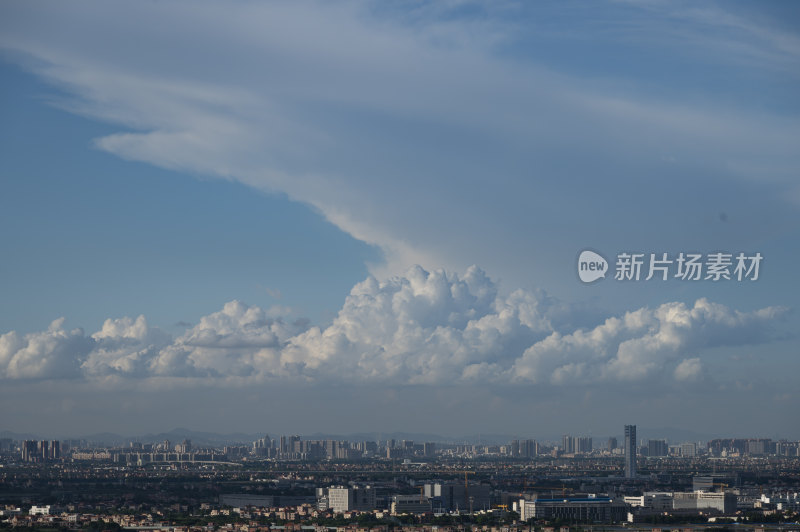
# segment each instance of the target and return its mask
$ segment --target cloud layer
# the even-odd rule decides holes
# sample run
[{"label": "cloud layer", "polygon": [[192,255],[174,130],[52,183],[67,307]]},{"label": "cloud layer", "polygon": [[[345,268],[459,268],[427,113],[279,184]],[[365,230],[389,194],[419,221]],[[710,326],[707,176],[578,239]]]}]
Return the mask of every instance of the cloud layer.
[{"label": "cloud layer", "polygon": [[[533,255],[535,249],[562,251],[563,243],[615,234],[634,242],[629,215],[649,218],[652,235],[679,235],[684,246],[707,247],[701,237],[720,238],[698,230],[697,220],[709,207],[684,195],[684,187],[770,183],[784,193],[796,187],[798,124],[793,114],[796,100],[774,88],[796,84],[797,38],[764,21],[765,27],[733,13],[682,6],[603,4],[577,14],[561,4],[449,3],[426,5],[355,1],[332,4],[312,1],[252,3],[170,2],[9,3],[0,19],[0,47],[16,55],[24,65],[68,93],[58,104],[77,113],[121,126],[123,130],[95,140],[97,147],[126,159],[238,181],[262,190],[279,191],[316,209],[341,230],[384,251],[385,267],[374,272],[399,274],[412,264],[459,269],[475,261],[518,281],[549,258]],[[766,189],[755,203],[752,190],[743,190],[747,201],[726,206],[749,214],[749,227],[762,227],[764,217],[751,210],[757,202],[774,213],[775,197]],[[552,217],[602,220],[601,229],[566,226],[550,238],[540,225]],[[622,194],[629,208],[623,216],[604,208]],[[661,181],[673,184],[654,195],[651,186]],[[692,71],[699,79],[667,74]],[[653,66],[674,65],[666,74]],[[760,85],[774,77],[782,83]]]},{"label": "cloud layer", "polygon": [[693,381],[704,377],[703,352],[714,347],[770,342],[773,322],[786,312],[773,306],[752,312],[741,312],[700,298],[692,306],[676,301],[608,318],[597,326],[575,329],[566,318],[571,309],[543,293],[518,290],[506,296],[499,295],[496,283],[474,265],[462,275],[414,267],[403,275],[380,281],[372,277],[354,286],[337,316],[327,328],[310,326],[306,320],[274,317],[274,312],[233,300],[175,338],[148,324],[144,316],[107,319],[100,330],[88,336],[82,329],[64,330],[64,318],[54,321],[46,331],[20,335],[13,331],[0,335],[0,375],[4,379],[81,379],[117,382],[168,379],[196,385],[212,383],[222,386],[269,382],[277,379],[332,383],[410,385],[442,385],[479,383],[561,385],[659,380]]}]

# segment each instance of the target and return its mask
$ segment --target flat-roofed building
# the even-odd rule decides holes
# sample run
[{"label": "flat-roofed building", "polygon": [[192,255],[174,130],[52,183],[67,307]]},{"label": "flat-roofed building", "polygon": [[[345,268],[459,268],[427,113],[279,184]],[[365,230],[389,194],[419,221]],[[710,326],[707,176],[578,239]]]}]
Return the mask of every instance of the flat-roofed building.
[{"label": "flat-roofed building", "polygon": [[692,477],[692,487],[693,491],[706,491],[704,492],[720,491],[725,488],[733,487],[738,485],[737,477],[725,474],[713,474],[715,475],[697,476]]},{"label": "flat-roofed building", "polygon": [[432,510],[431,502],[430,498],[421,495],[393,495],[391,501],[391,511],[392,515],[409,514],[421,514],[430,513]]},{"label": "flat-roofed building", "polygon": [[433,510],[452,511],[474,511],[487,510],[491,508],[491,486],[484,484],[465,484],[461,482],[439,482],[424,484],[424,495],[432,500]]},{"label": "flat-roofed building", "polygon": [[219,497],[219,504],[222,506],[229,506],[235,508],[255,507],[266,508],[275,506],[274,496],[266,495],[238,494],[221,494]]},{"label": "flat-roofed building", "polygon": [[624,502],[634,507],[640,507],[648,510],[652,510],[661,512],[673,510],[673,494],[670,492],[647,492],[643,495],[639,496],[628,496],[624,497]]},{"label": "flat-roofed building", "polygon": [[364,511],[371,510],[376,508],[376,501],[375,490],[370,486],[333,486],[327,489],[327,507],[338,513],[356,510]]},{"label": "flat-roofed building", "polygon": [[521,521],[526,521],[533,518],[542,519],[553,519],[557,518],[580,521],[618,522],[627,519],[627,505],[622,501],[612,499],[608,497],[588,497],[586,498],[537,499],[532,500],[520,499],[518,506]]},{"label": "flat-roofed building", "polygon": [[695,491],[697,492],[679,492],[673,493],[673,510],[715,510],[726,515],[735,513],[737,508],[737,496],[732,493]]}]

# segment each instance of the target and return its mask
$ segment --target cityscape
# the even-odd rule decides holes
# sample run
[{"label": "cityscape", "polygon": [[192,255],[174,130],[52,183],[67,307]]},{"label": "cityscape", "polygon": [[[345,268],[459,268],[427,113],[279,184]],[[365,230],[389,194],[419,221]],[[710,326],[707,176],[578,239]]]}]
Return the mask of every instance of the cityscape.
[{"label": "cityscape", "polygon": [[800,0],[1,0],[0,5],[0,532],[800,532]]},{"label": "cityscape", "polygon": [[704,442],[670,442],[664,439],[639,440],[636,425],[625,425],[623,434],[598,441],[590,436],[563,435],[559,442],[517,439],[501,444],[456,443],[443,441],[308,439],[296,435],[264,436],[249,442],[234,442],[213,446],[183,441],[131,441],[114,445],[82,440],[0,440],[0,495],[3,526],[44,529],[163,530],[458,530],[566,530],[572,528],[651,530],[669,528],[716,530],[795,530],[800,516],[800,442],[765,438],[719,438]]}]

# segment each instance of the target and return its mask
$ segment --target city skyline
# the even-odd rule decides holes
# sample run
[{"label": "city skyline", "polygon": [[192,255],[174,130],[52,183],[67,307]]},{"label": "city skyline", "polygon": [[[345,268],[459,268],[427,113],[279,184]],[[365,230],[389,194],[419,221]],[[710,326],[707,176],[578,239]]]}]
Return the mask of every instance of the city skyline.
[{"label": "city skyline", "polygon": [[[586,452],[599,449],[620,449],[623,457],[628,446],[628,424],[616,435],[610,427],[606,433],[591,434],[579,431],[557,435],[538,433],[487,434],[483,433],[449,435],[430,433],[394,431],[380,432],[329,433],[316,431],[285,432],[280,430],[225,433],[194,430],[181,427],[162,432],[132,433],[120,434],[109,432],[59,434],[54,432],[20,433],[0,429],[0,438],[12,441],[39,440],[67,440],[114,444],[125,442],[159,442],[167,440],[189,440],[214,445],[247,441],[264,441],[272,435],[273,444],[288,437],[303,440],[332,440],[354,442],[372,441],[380,443],[409,441],[418,443],[429,442],[451,445],[465,444],[474,445],[503,445],[521,442],[534,442],[558,448],[568,454]],[[644,449],[642,456],[660,456],[665,454],[669,448],[687,444],[701,445],[714,441],[794,441],[792,437],[772,436],[765,434],[702,434],[678,429],[648,428],[638,429],[634,426],[634,444],[637,450]],[[662,445],[660,452],[650,452],[654,445]]]},{"label": "city skyline", "polygon": [[[189,441],[128,442],[108,447],[81,441],[12,441],[0,438],[1,483],[6,501],[0,519],[9,525],[35,527],[61,525],[74,529],[121,526],[147,529],[229,530],[234,527],[264,530],[346,526],[374,531],[401,530],[405,532],[461,532],[477,529],[522,532],[560,526],[619,526],[633,530],[652,530],[653,525],[726,531],[731,522],[740,530],[789,530],[797,524],[800,496],[796,490],[800,441],[778,442],[767,440],[715,440],[698,449],[694,444],[668,447],[668,455],[649,457],[648,446],[656,447],[656,439],[641,447],[641,474],[629,475],[623,448],[613,448],[569,453],[566,448],[587,440],[565,436],[561,446],[543,446],[534,441],[512,441],[505,445],[436,444],[401,440],[347,442],[330,439],[304,441],[297,436],[262,436],[255,441],[211,446]],[[627,435],[632,437],[634,426],[625,426]],[[54,497],[51,486],[57,482],[59,490]]]},{"label": "city skyline", "polygon": [[800,261],[800,99],[800,8],[783,2],[642,3],[392,2],[191,2],[47,3],[34,0],[3,2],[0,15],[0,295],[0,430],[68,434],[161,432],[184,426],[227,433],[274,426],[286,433],[392,431],[468,434],[607,434],[605,428],[631,423],[706,433],[798,438],[800,297],[795,270]]}]

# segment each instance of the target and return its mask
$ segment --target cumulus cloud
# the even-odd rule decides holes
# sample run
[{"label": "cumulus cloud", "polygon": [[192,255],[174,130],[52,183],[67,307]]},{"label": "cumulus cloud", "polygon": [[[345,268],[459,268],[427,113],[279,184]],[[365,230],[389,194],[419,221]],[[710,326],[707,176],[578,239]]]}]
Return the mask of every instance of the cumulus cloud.
[{"label": "cumulus cloud", "polygon": [[291,338],[307,328],[307,321],[302,319],[290,321],[272,317],[272,309],[266,310],[237,301],[232,301],[225,304],[222,310],[202,318],[199,324],[187,331],[150,361],[150,369],[154,374],[176,376],[188,375],[219,376],[268,376],[281,374],[278,354]]},{"label": "cumulus cloud", "polygon": [[498,296],[496,284],[478,267],[470,267],[462,277],[442,271],[429,272],[416,265],[403,276],[380,281],[372,277],[355,286],[332,325],[324,330],[314,328],[292,339],[283,354],[287,361],[304,364],[314,372],[337,375],[345,379],[362,379],[415,384],[456,382],[475,376],[475,370],[464,371],[471,366],[489,360],[500,366],[507,366],[530,342],[553,330],[547,315],[549,300],[519,290],[507,297]]},{"label": "cumulus cloud", "polygon": [[770,341],[771,324],[786,310],[773,307],[745,313],[701,298],[691,305],[676,301],[611,317],[593,328],[569,329],[565,305],[539,291],[518,290],[501,296],[496,283],[475,265],[461,275],[440,270],[430,272],[416,265],[403,275],[381,280],[371,277],[354,286],[338,314],[328,327],[309,326],[307,320],[274,318],[274,309],[264,309],[233,300],[175,338],[148,324],[144,316],[106,320],[100,330],[88,337],[79,329],[64,331],[62,319],[53,323],[47,331],[21,336],[12,331],[0,337],[0,370],[5,379],[83,377],[89,379],[113,376],[133,379],[168,378],[209,382],[265,382],[271,379],[298,379],[320,382],[411,384],[464,384],[480,382],[563,385],[605,382],[630,382],[670,376],[678,381],[692,381],[703,375],[702,352],[708,348]]},{"label": "cumulus cloud", "polygon": [[85,336],[82,329],[65,330],[63,326],[65,319],[59,318],[51,323],[47,330],[21,336],[14,331],[9,332],[0,336],[0,376],[11,379],[40,378],[72,378],[80,375],[80,361],[91,351],[93,342]]},{"label": "cumulus cloud", "polygon": [[[771,321],[785,312],[784,308],[770,307],[748,313],[743,313],[701,298],[692,306],[677,302],[665,303],[654,309],[644,308],[607,319],[604,323],[590,330],[579,330],[567,335],[556,332],[527,349],[521,358],[515,362],[511,378],[520,381],[563,383],[570,382],[612,381],[632,381],[646,379],[663,370],[691,350],[730,345],[760,343],[769,335]],[[676,379],[684,380],[700,372],[699,359],[684,360],[675,372]]]},{"label": "cumulus cloud", "polygon": [[691,381],[696,380],[702,375],[703,367],[700,358],[692,358],[683,360],[676,366],[674,373],[675,379],[679,381]]},{"label": "cumulus cloud", "polygon": [[86,375],[97,376],[116,374],[143,376],[147,375],[149,362],[156,353],[170,343],[171,337],[159,329],[149,326],[145,317],[141,315],[135,319],[128,317],[105,320],[101,330],[90,336],[93,343],[93,348],[81,365],[81,369]]}]

